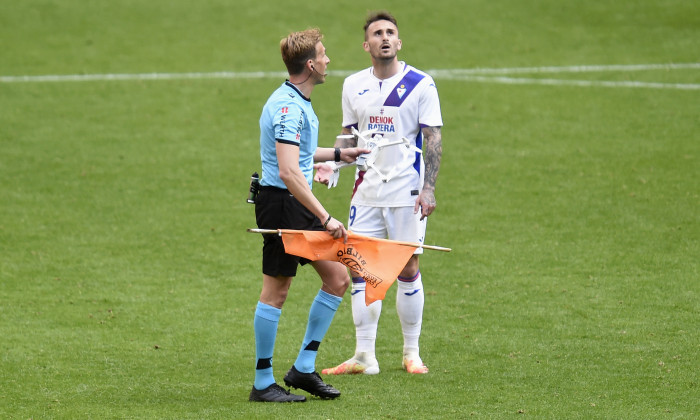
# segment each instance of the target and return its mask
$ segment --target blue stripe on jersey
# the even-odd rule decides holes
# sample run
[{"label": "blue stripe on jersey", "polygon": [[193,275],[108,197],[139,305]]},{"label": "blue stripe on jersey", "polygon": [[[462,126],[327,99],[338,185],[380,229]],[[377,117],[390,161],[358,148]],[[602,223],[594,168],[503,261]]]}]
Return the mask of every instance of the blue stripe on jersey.
[{"label": "blue stripe on jersey", "polygon": [[410,70],[395,87],[393,91],[389,95],[384,103],[385,106],[392,106],[399,107],[402,103],[409,95],[416,86],[425,76],[413,70]]},{"label": "blue stripe on jersey", "polygon": [[[419,152],[415,152],[416,159],[415,160],[413,166],[417,173],[420,174],[421,164],[421,155]],[[423,141],[422,130],[423,126],[421,125],[419,129],[418,133],[416,137],[416,146],[417,148],[422,150],[422,145]]]}]

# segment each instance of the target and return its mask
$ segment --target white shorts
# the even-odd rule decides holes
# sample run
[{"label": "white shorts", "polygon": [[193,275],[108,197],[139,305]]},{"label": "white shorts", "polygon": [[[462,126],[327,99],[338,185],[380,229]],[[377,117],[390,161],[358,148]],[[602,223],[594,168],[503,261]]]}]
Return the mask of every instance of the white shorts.
[{"label": "white shorts", "polygon": [[[427,221],[427,218],[420,220],[421,213],[414,214],[414,209],[412,206],[408,207],[377,207],[357,205],[352,204],[350,208],[350,213],[348,223],[348,229],[357,234],[371,237],[424,244]],[[422,254],[424,249],[418,248],[413,254]]]}]

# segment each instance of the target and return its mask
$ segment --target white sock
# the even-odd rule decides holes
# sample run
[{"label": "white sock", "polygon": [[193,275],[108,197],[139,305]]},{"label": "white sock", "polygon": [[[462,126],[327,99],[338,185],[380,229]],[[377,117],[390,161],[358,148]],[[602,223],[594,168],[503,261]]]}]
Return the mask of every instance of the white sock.
[{"label": "white sock", "polygon": [[421,275],[419,271],[416,276],[412,279],[399,278],[397,292],[396,307],[398,315],[402,328],[404,339],[404,347],[403,351],[404,355],[410,354],[419,355],[419,339],[421,331],[424,302],[424,295]]},{"label": "white sock", "polygon": [[353,278],[351,299],[352,305],[352,312],[356,330],[356,354],[365,353],[371,357],[375,357],[375,346],[378,323],[382,307],[382,300],[376,301],[368,306],[365,303],[365,289],[366,283],[363,281],[355,282]]}]

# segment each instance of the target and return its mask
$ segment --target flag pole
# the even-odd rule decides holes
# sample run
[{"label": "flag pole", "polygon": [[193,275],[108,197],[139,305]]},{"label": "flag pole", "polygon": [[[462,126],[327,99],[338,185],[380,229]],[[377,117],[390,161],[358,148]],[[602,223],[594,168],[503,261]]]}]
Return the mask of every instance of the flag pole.
[{"label": "flag pole", "polygon": [[[428,245],[408,242],[383,239],[379,239],[379,240],[388,242],[404,246],[408,246],[433,250],[445,252],[451,252],[451,248],[442,247],[433,245]],[[269,229],[247,228],[247,233],[276,234],[281,236],[284,231],[292,233],[297,232],[304,232],[299,230],[277,229]],[[369,239],[377,240],[379,238],[365,237]],[[363,236],[352,233],[356,237],[361,237]]]}]

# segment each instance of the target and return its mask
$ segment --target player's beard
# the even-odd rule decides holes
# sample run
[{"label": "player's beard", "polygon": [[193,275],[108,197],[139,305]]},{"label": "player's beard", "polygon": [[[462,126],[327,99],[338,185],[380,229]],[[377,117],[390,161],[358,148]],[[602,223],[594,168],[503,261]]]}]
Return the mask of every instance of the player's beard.
[{"label": "player's beard", "polygon": [[396,46],[389,44],[388,50],[383,49],[381,45],[373,55],[374,59],[381,62],[390,62],[397,58],[398,49]]}]

